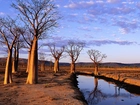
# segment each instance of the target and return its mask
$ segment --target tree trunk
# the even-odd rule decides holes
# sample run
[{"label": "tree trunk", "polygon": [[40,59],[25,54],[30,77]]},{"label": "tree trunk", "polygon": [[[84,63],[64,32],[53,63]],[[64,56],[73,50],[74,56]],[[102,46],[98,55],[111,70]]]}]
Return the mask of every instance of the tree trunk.
[{"label": "tree trunk", "polygon": [[15,69],[17,73],[18,69],[19,57],[19,49],[17,49],[16,56],[16,67],[15,68],[17,69]]},{"label": "tree trunk", "polygon": [[27,66],[26,73],[28,73],[30,68],[30,64],[31,54],[31,50],[29,50],[28,53],[28,57]]},{"label": "tree trunk", "polygon": [[18,65],[19,55],[19,50],[15,48],[14,51],[14,57],[12,63],[13,61],[12,66],[12,73],[16,73],[18,69]]},{"label": "tree trunk", "polygon": [[98,86],[98,78],[95,77],[94,80],[94,91],[96,91]]},{"label": "tree trunk", "polygon": [[30,68],[29,66],[30,70],[28,71],[28,75],[26,83],[29,84],[34,84],[38,83],[38,42],[36,37],[34,37],[34,38],[31,51],[31,55],[30,58],[31,56],[30,61]]},{"label": "tree trunk", "polygon": [[41,71],[45,71],[45,61],[41,61]]},{"label": "tree trunk", "polygon": [[16,67],[15,61],[16,63],[16,48],[14,46],[14,56],[12,62],[12,73],[15,73],[16,72],[15,68],[16,70],[15,65]]},{"label": "tree trunk", "polygon": [[15,66],[15,59],[13,57],[12,64],[12,73],[16,73]]},{"label": "tree trunk", "polygon": [[50,70],[52,70],[52,64],[53,64],[51,60],[50,62]]},{"label": "tree trunk", "polygon": [[95,68],[94,75],[97,76],[98,76],[98,64],[94,64]]},{"label": "tree trunk", "polygon": [[54,68],[54,72],[57,73],[55,72],[59,71],[59,59],[55,59]]},{"label": "tree trunk", "polygon": [[69,72],[74,73],[75,73],[75,62],[72,62],[71,65],[71,70],[70,68],[71,71]]},{"label": "tree trunk", "polygon": [[6,63],[5,73],[4,80],[4,84],[12,83],[12,49],[9,49],[8,51],[8,55]]}]

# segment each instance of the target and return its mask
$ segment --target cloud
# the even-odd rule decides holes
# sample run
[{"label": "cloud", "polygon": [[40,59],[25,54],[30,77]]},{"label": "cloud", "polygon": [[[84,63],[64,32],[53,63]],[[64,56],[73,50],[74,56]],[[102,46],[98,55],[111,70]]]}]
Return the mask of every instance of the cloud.
[{"label": "cloud", "polygon": [[135,12],[135,9],[131,7],[123,6],[117,6],[117,5],[113,7],[111,7],[105,4],[103,7],[101,4],[96,4],[96,5],[92,7],[92,8],[88,10],[88,13],[94,15],[102,15],[106,14],[113,15],[123,15],[133,13]]},{"label": "cloud", "polygon": [[98,27],[94,27],[93,29],[97,31],[101,31],[102,29]]},{"label": "cloud", "polygon": [[[126,6],[121,0],[107,0],[107,2],[100,0],[96,0],[98,1],[86,1],[74,2],[64,6],[65,8],[76,9],[88,9],[88,12],[95,15],[107,14],[105,13],[110,14],[117,14],[115,15],[120,14],[128,14],[132,12],[134,12],[135,9],[134,8],[130,6]],[[112,3],[115,4],[111,6],[107,3]],[[131,4],[132,6],[136,6],[132,3]],[[119,3],[121,5],[116,5]]]},{"label": "cloud", "polygon": [[[69,23],[69,21],[73,22],[77,23],[76,22],[83,25],[86,24],[92,25],[93,24],[101,24],[106,25],[106,24],[111,26],[117,28],[116,30],[120,30],[118,31],[122,34],[127,34],[133,32],[134,32],[140,27],[139,22],[140,24],[140,20],[138,19],[140,15],[139,16],[140,12],[138,10],[140,9],[140,2],[135,1],[131,0],[81,0],[75,1],[73,0],[73,2],[66,2],[70,4],[68,4],[64,6],[65,8],[68,12],[64,14],[66,17],[66,19]],[[138,7],[139,9],[137,9]]]},{"label": "cloud", "polygon": [[0,11],[0,16],[2,16],[6,14],[2,12],[1,13]]},{"label": "cloud", "polygon": [[140,8],[140,3],[139,1],[136,5],[139,10]]},{"label": "cloud", "polygon": [[108,3],[120,3],[121,0],[107,0]]},{"label": "cloud", "polygon": [[74,17],[78,16],[78,13],[72,13],[74,14],[70,14],[70,16]]},{"label": "cloud", "polygon": [[94,5],[94,2],[92,1],[82,1],[75,3],[73,2],[68,5],[63,6],[66,8],[77,9],[88,8],[93,5]]},{"label": "cloud", "polygon": [[131,31],[127,28],[120,28],[119,31],[121,34],[127,34]]},{"label": "cloud", "polygon": [[89,39],[93,38],[92,39],[94,38],[93,35],[85,34],[84,35],[85,38],[91,38]]},{"label": "cloud", "polygon": [[60,8],[60,5],[57,4],[56,7]]},{"label": "cloud", "polygon": [[78,8],[78,5],[74,3],[71,4],[63,6],[66,8]]},{"label": "cloud", "polygon": [[67,42],[71,40],[78,42],[78,41],[81,42],[85,42],[85,43],[87,47],[90,46],[100,46],[108,44],[113,44],[124,45],[128,45],[139,44],[137,42],[124,40],[111,40],[107,39],[99,40],[92,40],[93,38],[93,36],[87,35],[85,36],[89,38],[89,37],[92,39],[87,41],[87,39],[83,40],[73,39],[68,38],[58,37],[57,36],[52,38],[49,42],[48,40],[48,43],[55,42],[55,45],[56,43],[58,47],[62,46],[63,45],[67,45]]},{"label": "cloud", "polygon": [[112,44],[125,45],[129,45],[136,44],[136,42],[126,41],[121,41],[107,40],[91,40],[87,42],[87,45],[90,46],[90,45],[99,46],[108,44]]},{"label": "cloud", "polygon": [[90,27],[83,26],[78,29],[80,29],[86,31],[92,31],[88,28]]},{"label": "cloud", "polygon": [[58,36],[51,36],[53,37],[49,38],[47,43],[49,44],[50,43],[56,44],[57,47],[60,47],[66,45],[69,39],[65,39],[64,37]]},{"label": "cloud", "polygon": [[129,4],[135,4],[136,3],[137,5],[137,2],[133,1],[125,1],[121,3],[126,5]]},{"label": "cloud", "polygon": [[126,34],[133,31],[134,30],[138,28],[139,28],[139,24],[137,20],[134,20],[130,21],[117,21],[114,25],[121,27],[119,29],[119,30],[122,34]]},{"label": "cloud", "polygon": [[136,10],[133,8],[127,7],[123,6],[125,7],[118,8],[118,11],[122,12],[120,13],[123,14],[128,14],[134,12]]}]

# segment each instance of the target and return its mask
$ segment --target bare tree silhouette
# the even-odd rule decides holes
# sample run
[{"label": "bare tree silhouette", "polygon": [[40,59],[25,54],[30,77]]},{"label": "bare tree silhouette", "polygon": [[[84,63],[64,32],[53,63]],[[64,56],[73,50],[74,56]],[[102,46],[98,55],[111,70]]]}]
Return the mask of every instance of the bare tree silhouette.
[{"label": "bare tree silhouette", "polygon": [[18,9],[19,15],[21,20],[27,28],[30,33],[31,33],[33,40],[31,42],[30,50],[28,51],[32,51],[30,53],[30,70],[29,70],[27,79],[26,83],[29,84],[33,84],[38,83],[38,42],[39,38],[46,34],[46,32],[49,32],[53,28],[57,26],[58,14],[56,11],[55,6],[52,2],[52,0],[16,0],[16,3],[13,3],[12,5],[17,11]]},{"label": "bare tree silhouette", "polygon": [[22,48],[24,48],[24,41],[22,37],[21,39],[21,35],[17,40],[13,47],[14,49],[13,59],[12,63],[13,61],[12,66],[12,73],[16,73],[18,70],[19,54],[19,50]]},{"label": "bare tree silhouette", "polygon": [[90,58],[94,63],[95,70],[94,71],[94,75],[98,75],[98,66],[101,61],[105,58],[108,57],[104,54],[100,54],[102,53],[97,50],[90,49],[92,50],[88,50],[88,52],[87,52]]},{"label": "bare tree silhouette", "polygon": [[60,48],[56,48],[56,46],[53,42],[53,44],[47,44],[49,48],[51,53],[55,60],[54,67],[54,72],[57,73],[55,72],[59,71],[59,61],[62,56],[63,51],[64,53],[65,47],[66,46],[61,46]]},{"label": "bare tree silhouette", "polygon": [[69,41],[67,46],[66,47],[65,51],[67,52],[71,59],[71,67],[70,71],[71,73],[75,73],[75,63],[77,60],[80,54],[80,53],[85,45],[85,43],[81,42],[79,42]]},{"label": "bare tree silhouette", "polygon": [[14,45],[21,34],[22,32],[19,26],[16,24],[16,20],[13,19],[9,17],[5,18],[0,18],[0,42],[6,45],[8,50],[8,54],[6,64],[5,73],[4,80],[4,84],[12,83],[13,79],[12,81],[12,52]]}]

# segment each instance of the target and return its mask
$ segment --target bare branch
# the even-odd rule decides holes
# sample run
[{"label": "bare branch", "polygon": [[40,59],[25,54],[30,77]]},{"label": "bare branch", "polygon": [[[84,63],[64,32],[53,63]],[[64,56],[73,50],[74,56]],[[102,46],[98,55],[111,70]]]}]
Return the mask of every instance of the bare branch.
[{"label": "bare branch", "polygon": [[69,55],[72,61],[72,62],[76,62],[80,54],[80,53],[85,45],[85,43],[81,42],[79,42],[69,41],[67,47],[66,45],[65,53],[66,51]]},{"label": "bare branch", "polygon": [[103,59],[107,57],[105,54],[100,54],[102,53],[97,50],[90,49],[92,50],[88,50],[88,52],[87,52],[91,60],[95,63],[100,63]]},{"label": "bare branch", "polygon": [[60,18],[56,15],[58,14],[55,9],[56,9],[56,8],[52,2],[51,0],[29,0],[31,1],[26,0],[22,1],[24,0],[16,0],[17,4],[13,3],[13,5],[11,5],[21,13],[20,16],[21,19],[26,25],[30,30],[31,33],[33,33],[33,36],[37,36],[38,39],[43,33],[44,33],[57,25],[56,19],[57,20]]},{"label": "bare branch", "polygon": [[61,56],[62,58],[62,53],[64,52],[65,46],[63,46],[60,48],[56,48],[56,45],[53,43],[51,44],[46,45],[48,46],[52,55],[55,59],[60,59]]}]

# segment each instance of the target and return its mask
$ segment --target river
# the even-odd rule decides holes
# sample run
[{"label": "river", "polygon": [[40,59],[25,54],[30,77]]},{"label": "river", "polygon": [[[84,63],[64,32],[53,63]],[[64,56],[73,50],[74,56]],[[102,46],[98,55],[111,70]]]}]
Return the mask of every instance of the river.
[{"label": "river", "polygon": [[78,86],[80,90],[83,94],[85,98],[88,103],[88,105],[140,105],[140,94],[135,94],[131,93],[124,89],[111,82],[108,82],[102,79],[99,79],[92,76],[77,75],[78,79],[77,77],[78,82]]}]

